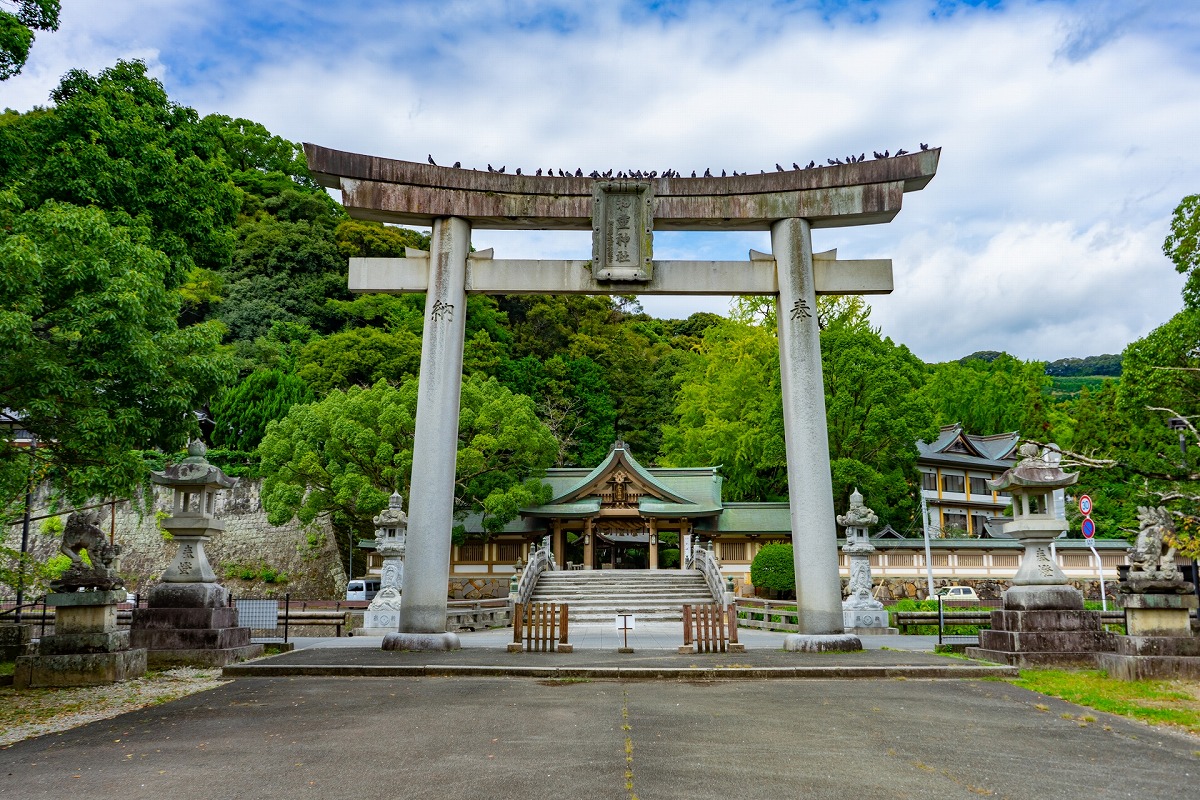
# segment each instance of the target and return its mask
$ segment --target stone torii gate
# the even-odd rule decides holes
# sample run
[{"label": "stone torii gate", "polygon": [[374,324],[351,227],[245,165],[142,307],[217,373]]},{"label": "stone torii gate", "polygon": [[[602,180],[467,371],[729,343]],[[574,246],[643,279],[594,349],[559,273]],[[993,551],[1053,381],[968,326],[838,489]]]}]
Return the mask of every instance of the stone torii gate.
[{"label": "stone torii gate", "polygon": [[[802,634],[844,633],[816,305],[816,294],[881,294],[893,291],[891,260],[837,260],[836,251],[812,253],[811,229],[887,223],[900,211],[904,193],[923,189],[935,174],[941,149],[930,149],[899,157],[827,167],[718,178],[663,177],[619,180],[506,174],[444,167],[343,152],[305,143],[309,170],[325,187],[341,189],[345,209],[354,218],[432,227],[431,251],[409,251],[404,258],[352,258],[349,285],[352,292],[427,292],[410,496],[408,539],[400,632],[405,649],[456,647],[458,638],[445,632],[465,316],[466,294],[629,294],[776,295],[791,523],[795,557],[799,629]],[[470,253],[471,228],[592,230],[592,260],[509,260],[493,258],[492,251]],[[770,230],[772,254],[750,252],[749,261],[655,261],[651,252],[654,230]]]}]

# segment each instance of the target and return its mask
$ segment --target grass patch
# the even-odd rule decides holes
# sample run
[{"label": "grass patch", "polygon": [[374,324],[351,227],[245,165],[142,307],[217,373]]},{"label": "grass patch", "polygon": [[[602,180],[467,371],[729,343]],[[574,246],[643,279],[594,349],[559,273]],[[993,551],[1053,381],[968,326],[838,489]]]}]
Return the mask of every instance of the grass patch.
[{"label": "grass patch", "polygon": [[15,661],[0,661],[0,676],[9,676],[13,675],[15,668]]},{"label": "grass patch", "polygon": [[145,677],[104,686],[15,690],[11,687],[0,687],[0,749],[22,739],[67,729],[144,707],[163,703],[197,692],[217,687],[227,681],[221,678],[219,669],[177,668],[149,674]]},{"label": "grass patch", "polygon": [[1109,678],[1103,671],[1023,670],[1020,678],[1008,680],[1014,685],[1083,706],[1152,724],[1178,727],[1193,734],[1200,734],[1200,682],[1154,680],[1124,681]]}]

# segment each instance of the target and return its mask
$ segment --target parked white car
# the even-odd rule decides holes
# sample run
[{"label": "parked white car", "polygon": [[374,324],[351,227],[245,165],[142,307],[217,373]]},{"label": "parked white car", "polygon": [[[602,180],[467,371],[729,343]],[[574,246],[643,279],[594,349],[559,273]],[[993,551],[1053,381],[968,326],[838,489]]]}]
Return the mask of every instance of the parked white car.
[{"label": "parked white car", "polygon": [[943,587],[937,590],[937,595],[947,600],[979,602],[979,598],[975,591],[972,587],[955,585]]}]

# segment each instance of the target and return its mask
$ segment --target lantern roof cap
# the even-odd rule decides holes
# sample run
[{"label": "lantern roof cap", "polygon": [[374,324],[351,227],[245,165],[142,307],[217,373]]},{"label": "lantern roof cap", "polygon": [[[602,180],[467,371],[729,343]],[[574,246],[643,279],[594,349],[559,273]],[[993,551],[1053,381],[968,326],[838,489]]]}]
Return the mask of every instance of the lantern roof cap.
[{"label": "lantern roof cap", "polygon": [[1021,460],[995,480],[987,482],[990,490],[997,491],[1018,491],[1022,489],[1052,490],[1074,485],[1080,476],[1076,473],[1066,473],[1060,467],[1053,451],[1040,452],[1038,445],[1031,443],[1024,443],[1019,450]]},{"label": "lantern roof cap", "polygon": [[170,465],[161,472],[151,472],[151,480],[156,484],[175,487],[203,487],[229,489],[238,484],[238,478],[228,476],[219,468],[209,463],[205,457],[208,448],[198,439],[190,442],[188,446],[188,457],[176,464]]}]

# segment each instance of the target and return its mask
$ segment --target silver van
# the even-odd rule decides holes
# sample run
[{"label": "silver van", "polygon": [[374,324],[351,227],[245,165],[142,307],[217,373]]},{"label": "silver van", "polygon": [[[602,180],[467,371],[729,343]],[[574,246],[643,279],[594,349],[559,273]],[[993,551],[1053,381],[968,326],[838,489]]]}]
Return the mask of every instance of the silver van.
[{"label": "silver van", "polygon": [[346,601],[368,601],[373,599],[378,593],[380,589],[380,579],[363,578],[350,580],[347,585],[346,596]]}]

